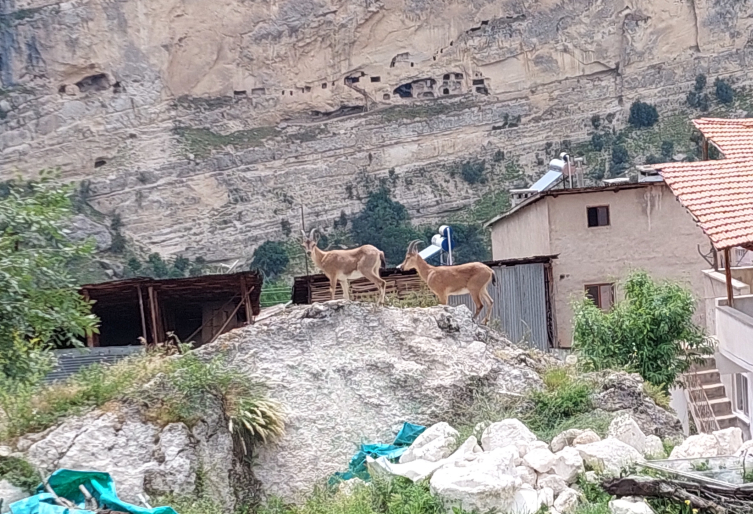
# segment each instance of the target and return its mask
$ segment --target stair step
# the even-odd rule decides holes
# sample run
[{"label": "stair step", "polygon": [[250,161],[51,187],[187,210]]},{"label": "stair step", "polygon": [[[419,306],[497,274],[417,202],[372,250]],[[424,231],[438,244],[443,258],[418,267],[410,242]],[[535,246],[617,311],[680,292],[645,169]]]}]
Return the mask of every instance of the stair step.
[{"label": "stair step", "polygon": [[719,399],[709,400],[709,404],[715,416],[719,417],[720,416],[732,415],[731,401],[726,398],[721,398]]},{"label": "stair step", "polygon": [[714,357],[707,357],[700,363],[695,363],[691,366],[691,370],[700,371],[712,370],[716,370],[717,366],[716,365],[716,361]]},{"label": "stair step", "polygon": [[690,391],[694,393],[700,389],[702,389],[709,400],[715,399],[726,398],[726,393],[724,385],[720,383],[714,384],[702,385],[701,388],[691,388]]},{"label": "stair step", "polygon": [[695,374],[702,385],[721,384],[720,374],[718,370],[714,369],[710,370],[699,371]]},{"label": "stair step", "polygon": [[738,427],[739,420],[735,414],[729,414],[731,415],[716,416],[716,420],[721,430],[722,429],[734,427]]}]

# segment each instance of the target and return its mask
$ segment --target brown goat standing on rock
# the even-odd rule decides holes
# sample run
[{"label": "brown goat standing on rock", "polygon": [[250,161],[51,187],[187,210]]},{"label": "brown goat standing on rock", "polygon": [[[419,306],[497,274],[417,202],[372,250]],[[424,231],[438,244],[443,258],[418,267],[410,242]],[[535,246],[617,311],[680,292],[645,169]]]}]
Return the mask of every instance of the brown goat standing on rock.
[{"label": "brown goat standing on rock", "polygon": [[338,280],[341,284],[344,299],[350,300],[349,287],[349,281],[364,277],[377,286],[380,294],[378,304],[384,303],[386,291],[386,282],[380,276],[379,270],[385,266],[385,257],[382,251],[371,245],[366,245],[351,249],[324,251],[318,248],[317,243],[319,239],[317,229],[313,229],[307,238],[303,232],[304,239],[303,246],[315,265],[327,276],[330,281],[331,300],[334,300]]},{"label": "brown goat standing on rock", "polygon": [[476,262],[458,265],[437,267],[429,265],[418,253],[417,246],[422,241],[416,240],[409,244],[404,261],[398,268],[407,271],[415,269],[421,278],[438,298],[440,304],[447,305],[449,296],[470,294],[476,306],[476,312],[472,318],[476,319],[485,305],[488,311],[482,323],[486,324],[489,320],[494,302],[487,290],[488,283],[496,284],[496,277],[492,269],[484,264]]}]

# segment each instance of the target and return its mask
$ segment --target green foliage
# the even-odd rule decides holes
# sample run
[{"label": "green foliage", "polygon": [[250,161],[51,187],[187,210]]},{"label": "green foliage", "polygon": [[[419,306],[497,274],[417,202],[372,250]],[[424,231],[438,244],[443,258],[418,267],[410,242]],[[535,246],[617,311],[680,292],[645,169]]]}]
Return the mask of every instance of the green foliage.
[{"label": "green foliage", "polygon": [[640,101],[636,101],[631,105],[628,123],[632,126],[638,128],[651,127],[659,121],[659,116],[656,107],[650,104]]},{"label": "green foliage", "polygon": [[594,129],[598,130],[600,128],[601,124],[601,118],[598,114],[591,116],[591,123]]},{"label": "green foliage", "polygon": [[492,159],[494,163],[499,163],[505,160],[505,152],[500,149],[499,149],[494,152],[493,157]]},{"label": "green foliage", "polygon": [[590,411],[592,407],[591,396],[593,390],[591,385],[576,379],[572,375],[566,368],[553,368],[545,373],[543,377],[545,388],[540,391],[534,391],[531,396],[535,411],[535,417],[529,420],[529,427],[533,430],[544,430],[553,429],[566,419]]},{"label": "green foliage", "polygon": [[127,262],[126,266],[132,274],[137,275],[140,270],[141,270],[143,266],[141,262],[135,257],[131,257]]},{"label": "green foliage", "polygon": [[599,132],[595,132],[591,138],[591,146],[595,152],[601,152],[604,148],[606,139],[605,135]]},{"label": "green foliage", "polygon": [[22,489],[28,493],[32,493],[40,482],[40,478],[34,468],[26,461],[20,458],[14,457],[4,457],[0,456],[0,480],[5,480],[13,485]]},{"label": "green foliage", "polygon": [[461,169],[461,176],[466,183],[470,184],[485,183],[486,181],[484,174],[486,163],[483,161],[467,161],[462,164]]},{"label": "green foliage", "polygon": [[389,190],[385,186],[370,193],[364,209],[351,220],[351,232],[354,242],[358,245],[371,244],[382,250],[388,263],[396,266],[403,260],[408,243],[412,240],[420,237],[417,230],[411,226],[407,209],[400,203],[391,199]]},{"label": "green foliage", "polygon": [[696,108],[704,112],[708,111],[710,107],[710,99],[708,93],[701,93],[694,91],[688,93],[686,100],[687,104],[691,107]]},{"label": "green foliage", "polygon": [[50,173],[43,173],[39,181],[29,182],[12,181],[5,183],[0,198],[0,304],[2,311],[0,318],[0,389],[11,387],[8,381],[34,381],[49,369],[49,360],[45,358],[43,351],[55,345],[81,345],[80,340],[95,332],[98,320],[90,311],[90,305],[78,292],[76,279],[71,273],[72,263],[90,259],[94,245],[74,243],[65,237],[61,229],[72,215],[72,187],[55,184]]},{"label": "green foliage", "polygon": [[278,241],[267,241],[262,244],[254,251],[253,258],[250,264],[250,269],[258,269],[267,277],[272,278],[277,276],[283,272],[288,265],[290,261],[288,254],[283,243]]},{"label": "green foliage", "polygon": [[667,410],[670,409],[670,403],[671,399],[665,387],[653,384],[649,382],[643,382],[643,390],[646,395],[653,400],[655,404]]},{"label": "green foliage", "polygon": [[336,229],[344,229],[347,227],[348,221],[347,216],[344,211],[341,211],[339,218],[334,221],[333,226]]},{"label": "green foliage", "polygon": [[206,158],[215,150],[231,145],[237,149],[242,149],[262,146],[265,140],[278,135],[279,131],[273,127],[262,127],[246,130],[241,130],[225,135],[216,133],[209,129],[201,128],[177,127],[174,131],[186,151],[192,154],[197,158]]},{"label": "green foliage", "polygon": [[696,92],[700,92],[705,88],[707,83],[707,79],[705,75],[704,74],[700,74],[696,77],[695,81],[695,85],[694,88]]},{"label": "green foliage", "polygon": [[670,160],[673,156],[674,152],[674,142],[665,140],[661,145],[661,155],[665,160],[665,162]]},{"label": "green foliage", "polygon": [[119,254],[124,252],[126,247],[126,240],[121,231],[123,225],[121,217],[119,214],[115,214],[112,218],[110,224],[110,228],[112,232],[112,239],[110,249],[113,253]]},{"label": "green foliage", "polygon": [[630,156],[626,147],[619,143],[615,143],[612,147],[611,157],[612,165],[612,169],[621,171],[625,169],[629,164],[630,160]]},{"label": "green foliage", "polygon": [[159,278],[166,278],[170,273],[169,267],[160,254],[155,252],[149,255],[147,259],[147,262],[151,269],[152,276]]},{"label": "green foliage", "polygon": [[585,474],[580,474],[576,480],[578,487],[583,495],[583,499],[588,503],[595,504],[601,504],[608,503],[612,496],[606,492],[598,482],[590,482],[586,479]]},{"label": "green foliage", "polygon": [[235,371],[220,357],[206,362],[190,353],[176,359],[167,359],[161,354],[144,354],[129,357],[112,365],[94,364],[84,368],[61,383],[47,385],[40,382],[17,387],[14,391],[0,390],[0,406],[7,416],[7,422],[0,433],[0,441],[30,432],[41,431],[53,425],[63,417],[79,414],[93,407],[98,407],[110,402],[127,402],[141,406],[149,416],[164,424],[179,421],[193,423],[219,400],[231,424],[234,435],[247,443],[272,438],[282,433],[284,419],[280,406],[266,399],[266,390],[260,381]]},{"label": "green foliage", "polygon": [[645,164],[657,164],[666,162],[666,160],[661,157],[655,156],[657,155],[649,154],[645,159]]},{"label": "green foliage", "polygon": [[654,282],[646,272],[635,272],[624,283],[625,299],[619,302],[608,312],[603,312],[587,298],[575,305],[574,326],[574,348],[580,355],[581,361],[587,369],[625,368],[638,373],[648,382],[665,389],[675,384],[680,374],[686,371],[697,356],[710,354],[713,350],[702,329],[692,322],[696,304],[690,291],[673,282]]},{"label": "green foliage", "polygon": [[729,104],[733,102],[734,98],[734,91],[728,82],[721,78],[717,78],[714,84],[715,86],[715,93],[716,97],[721,103],[725,104]]},{"label": "green foliage", "polygon": [[280,279],[272,281],[264,281],[262,288],[260,299],[260,303],[262,307],[266,307],[290,301],[292,292],[292,287],[285,281]]}]

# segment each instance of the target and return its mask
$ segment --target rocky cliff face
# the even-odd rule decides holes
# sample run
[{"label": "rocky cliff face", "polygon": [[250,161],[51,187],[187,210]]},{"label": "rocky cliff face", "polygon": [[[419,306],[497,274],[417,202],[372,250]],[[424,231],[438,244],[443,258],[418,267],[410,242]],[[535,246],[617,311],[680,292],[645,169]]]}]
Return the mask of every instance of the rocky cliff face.
[{"label": "rocky cliff face", "polygon": [[155,251],[225,259],[249,256],[260,241],[282,234],[281,219],[295,223],[298,204],[306,203],[311,221],[323,224],[360,209],[365,190],[380,177],[388,180],[396,196],[419,221],[437,220],[475,201],[486,189],[508,185],[516,178],[505,166],[493,167],[487,184],[468,185],[453,172],[463,160],[505,155],[531,174],[558,152],[563,140],[586,140],[592,114],[615,114],[619,122],[631,100],[642,97],[670,110],[680,104],[697,73],[729,77],[746,84],[752,6],[748,0],[635,0],[429,2],[422,0],[329,0],[261,2],[167,0],[163,2],[82,0],[43,2],[39,0],[1,0],[0,5],[0,179],[58,165],[67,178],[87,181],[83,191],[89,203],[104,214],[121,214],[127,234]]}]

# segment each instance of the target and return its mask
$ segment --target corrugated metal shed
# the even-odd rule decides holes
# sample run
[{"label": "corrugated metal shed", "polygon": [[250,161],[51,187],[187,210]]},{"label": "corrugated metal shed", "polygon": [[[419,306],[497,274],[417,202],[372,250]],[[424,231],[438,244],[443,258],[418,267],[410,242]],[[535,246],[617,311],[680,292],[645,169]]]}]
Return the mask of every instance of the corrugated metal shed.
[{"label": "corrugated metal shed", "polygon": [[[497,278],[497,285],[488,289],[494,301],[492,320],[498,320],[501,329],[511,341],[524,343],[545,352],[551,347],[553,331],[549,327],[550,320],[548,283],[549,263],[533,263],[510,266],[497,266],[492,268]],[[451,296],[448,302],[452,305],[464,304],[474,313],[475,307],[470,295]]]}]

